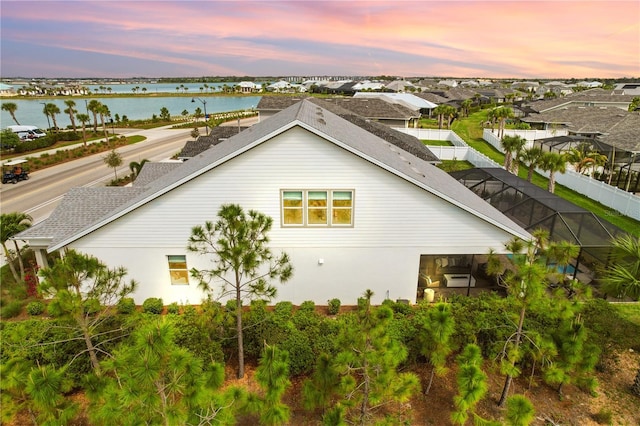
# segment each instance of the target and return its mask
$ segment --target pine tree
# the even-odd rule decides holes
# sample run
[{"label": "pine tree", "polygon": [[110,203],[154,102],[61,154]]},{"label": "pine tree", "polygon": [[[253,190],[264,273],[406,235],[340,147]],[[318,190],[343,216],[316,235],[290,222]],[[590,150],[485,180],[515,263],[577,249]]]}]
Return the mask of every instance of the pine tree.
[{"label": "pine tree", "polygon": [[452,422],[456,424],[464,425],[468,419],[469,413],[473,411],[477,403],[483,398],[487,391],[488,387],[486,374],[481,370],[482,362],[482,356],[480,348],[474,344],[468,344],[457,358],[459,369],[457,380],[458,388],[458,393],[454,398],[454,403],[456,410],[452,413],[451,418]]},{"label": "pine tree", "polygon": [[430,377],[424,393],[428,394],[432,384],[435,374],[442,375],[446,373],[446,364],[447,356],[452,352],[451,338],[455,330],[454,319],[451,313],[449,304],[445,303],[439,303],[434,306],[429,306],[425,309],[419,310],[416,316],[416,320],[420,331],[418,337],[420,343],[421,353],[428,358],[432,366]]},{"label": "pine tree", "polygon": [[108,338],[113,338],[122,331],[118,329],[104,331],[100,327],[117,312],[112,308],[122,299],[126,297],[134,291],[137,284],[133,280],[126,284],[124,278],[128,272],[123,267],[111,269],[94,257],[69,250],[50,267],[40,270],[42,281],[39,288],[42,293],[51,299],[47,310],[52,316],[67,318],[74,321],[79,337],[71,337],[84,340],[93,370],[96,374],[100,375],[100,367],[97,353],[104,351],[97,339],[98,332],[102,335],[101,342]]},{"label": "pine tree", "polygon": [[20,359],[14,359],[2,365],[0,386],[2,402],[1,406],[2,422],[10,421],[16,413],[23,411],[27,412],[34,425],[66,425],[74,418],[78,411],[78,406],[64,396],[72,389],[72,382],[67,377],[65,369],[56,369],[51,366],[33,366],[27,361]]},{"label": "pine tree", "polygon": [[191,269],[191,275],[199,281],[199,285],[211,298],[215,290],[210,284],[214,278],[223,282],[219,297],[231,296],[235,299],[236,315],[236,327],[238,351],[238,378],[244,377],[244,354],[242,316],[242,299],[273,299],[277,293],[277,289],[268,281],[275,279],[285,282],[292,276],[293,268],[286,253],[282,253],[277,258],[273,256],[268,244],[269,240],[268,235],[273,222],[272,218],[251,209],[247,214],[240,205],[230,204],[221,206],[218,215],[218,220],[215,224],[208,221],[202,226],[194,226],[188,241],[187,250],[206,256],[213,256],[214,268],[206,270]]},{"label": "pine tree", "polygon": [[[519,363],[523,355],[522,344],[525,337],[526,328],[525,321],[527,310],[532,307],[544,303],[549,303],[550,299],[546,291],[551,276],[559,277],[558,268],[564,266],[574,257],[578,254],[578,246],[562,242],[558,243],[550,242],[546,231],[540,230],[533,232],[533,240],[527,241],[516,238],[504,245],[511,254],[508,261],[510,265],[504,272],[502,280],[508,289],[508,299],[518,311],[516,322],[516,330],[510,337],[505,345],[501,362],[501,370],[506,377],[501,396],[498,403],[501,408],[505,404],[513,378],[520,374]],[[504,268],[494,253],[490,253],[489,259],[488,270],[491,274],[500,274]]]},{"label": "pine tree", "polygon": [[507,409],[506,414],[507,424],[510,426],[527,426],[534,420],[535,412],[534,407],[530,400],[522,395],[513,395],[507,399],[506,406]]},{"label": "pine tree", "polygon": [[255,404],[260,410],[260,423],[263,425],[280,425],[288,423],[290,416],[290,410],[288,406],[282,402],[282,398],[285,392],[290,385],[289,377],[289,366],[288,353],[280,349],[273,345],[265,345],[265,347],[257,369],[255,377],[257,382],[263,390],[263,397],[259,398],[260,404]]},{"label": "pine tree", "polygon": [[549,383],[556,384],[558,393],[562,398],[562,385],[569,383],[575,383],[584,387],[593,392],[598,382],[592,375],[599,357],[599,350],[597,346],[588,343],[587,328],[584,326],[580,314],[570,320],[565,320],[552,335],[557,348],[557,355],[544,373],[545,380]]},{"label": "pine tree", "polygon": [[132,342],[124,342],[110,359],[103,361],[103,377],[92,376],[88,382],[87,394],[90,400],[90,417],[94,424],[141,424],[172,425],[182,424],[203,425],[216,424],[225,425],[236,424],[235,411],[243,404],[246,397],[245,392],[236,388],[230,388],[223,391],[219,390],[224,381],[224,366],[214,363],[204,369],[202,361],[174,343],[174,334],[170,323],[156,321],[143,325],[132,335]]},{"label": "pine tree", "polygon": [[393,311],[385,305],[374,310],[370,302],[373,293],[367,289],[356,314],[346,316],[340,333],[337,339],[337,347],[343,348],[333,359],[333,367],[340,377],[340,383],[335,392],[342,397],[325,415],[325,422],[332,424],[341,424],[345,422],[363,425],[371,423],[377,408],[391,402],[405,402],[418,388],[418,377],[411,373],[398,373],[398,367],[406,358],[407,352],[405,347],[391,339],[387,331],[389,324],[393,317]]}]

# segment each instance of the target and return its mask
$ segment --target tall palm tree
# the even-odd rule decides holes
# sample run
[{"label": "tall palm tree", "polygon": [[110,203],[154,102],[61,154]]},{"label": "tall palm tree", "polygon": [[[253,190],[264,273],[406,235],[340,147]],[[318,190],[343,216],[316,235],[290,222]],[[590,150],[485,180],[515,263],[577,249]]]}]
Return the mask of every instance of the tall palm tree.
[{"label": "tall palm tree", "polygon": [[496,118],[497,118],[499,127],[498,128],[498,138],[502,138],[504,135],[504,131],[507,120],[514,117],[514,112],[512,108],[508,107],[502,106],[495,109],[494,113]]},{"label": "tall palm tree", "polygon": [[12,102],[7,102],[2,104],[1,109],[8,112],[14,121],[17,125],[21,125],[18,121],[15,116],[15,112],[18,108],[17,104]]},{"label": "tall palm tree", "polygon": [[461,106],[465,117],[468,117],[469,115],[470,108],[472,104],[473,103],[471,99],[464,99],[466,100],[462,101]]},{"label": "tall palm tree", "polygon": [[540,160],[543,153],[542,149],[538,147],[531,147],[521,151],[518,158],[521,161],[528,166],[527,182],[532,182],[532,180],[535,168],[539,165]]},{"label": "tall palm tree", "polygon": [[103,129],[105,140],[108,140],[108,136],[105,121],[105,117],[110,117],[110,111],[107,105],[103,104],[101,104],[97,111],[100,117],[101,125]]},{"label": "tall palm tree", "polygon": [[[17,282],[24,280],[25,274],[24,265],[20,253],[20,249],[16,240],[14,240],[15,256],[11,253],[6,244],[10,238],[27,229],[32,225],[32,217],[25,213],[14,212],[12,213],[4,213],[0,215],[0,243],[2,246],[4,254],[13,276]],[[20,274],[17,273],[14,264],[15,259],[17,258],[20,270]]]},{"label": "tall palm tree", "polygon": [[542,155],[540,162],[540,167],[544,170],[549,172],[548,188],[547,188],[549,192],[554,193],[555,189],[555,172],[564,173],[566,170],[566,158],[564,154],[560,154],[555,152],[547,152]]},{"label": "tall palm tree", "polygon": [[94,124],[93,123],[94,132],[97,132],[97,119],[98,111],[102,103],[97,100],[92,100],[88,103],[87,107],[88,111],[89,111],[93,114]]},{"label": "tall palm tree", "polygon": [[[505,154],[504,167],[508,172],[514,173],[514,167],[514,163],[517,163],[517,159],[520,153],[523,149],[526,143],[525,139],[519,136],[514,136],[508,135],[503,137],[501,141],[501,145],[503,149]],[[516,169],[515,174],[518,174]],[[514,162],[514,158],[516,159]]]},{"label": "tall palm tree", "polygon": [[43,108],[43,112],[47,117],[51,117],[53,124],[54,130],[55,128],[57,133],[59,129],[57,125],[56,115],[61,113],[60,109],[56,104],[52,103],[46,103],[44,107]]},{"label": "tall palm tree", "polygon": [[90,116],[86,114],[81,113],[76,116],[77,120],[81,122],[82,124],[83,142],[85,147],[87,146],[86,129],[86,123],[91,121],[90,120]]},{"label": "tall palm tree", "polygon": [[76,105],[75,101],[71,100],[65,100],[64,102],[67,106],[67,108],[63,111],[69,115],[72,126],[74,133],[77,129],[75,121],[75,115],[78,111],[74,108]]}]

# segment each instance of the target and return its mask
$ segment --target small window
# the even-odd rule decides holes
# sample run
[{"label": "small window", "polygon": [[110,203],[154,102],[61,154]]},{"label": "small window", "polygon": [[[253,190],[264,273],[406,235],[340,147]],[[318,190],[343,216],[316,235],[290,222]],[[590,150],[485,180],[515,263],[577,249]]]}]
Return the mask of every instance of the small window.
[{"label": "small window", "polygon": [[187,267],[186,256],[184,255],[168,255],[168,261],[171,284],[176,285],[189,285],[189,272]]},{"label": "small window", "polygon": [[303,196],[302,191],[283,191],[283,221],[285,225],[303,225]]},{"label": "small window", "polygon": [[353,195],[351,191],[332,191],[332,225],[352,225]]},{"label": "small window", "polygon": [[327,211],[328,207],[327,202],[327,191],[308,191],[308,225],[327,225]]}]

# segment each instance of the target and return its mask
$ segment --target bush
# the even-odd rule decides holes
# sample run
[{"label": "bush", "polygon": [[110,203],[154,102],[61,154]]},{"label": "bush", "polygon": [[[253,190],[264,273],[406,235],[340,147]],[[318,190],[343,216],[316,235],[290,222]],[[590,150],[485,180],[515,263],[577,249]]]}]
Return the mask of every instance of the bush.
[{"label": "bush", "polygon": [[604,424],[608,425],[612,424],[612,414],[611,410],[605,408],[601,408],[600,411],[592,415],[593,420],[597,422],[599,424]]},{"label": "bush", "polygon": [[7,319],[15,317],[19,315],[22,311],[23,305],[22,301],[18,300],[15,300],[10,302],[0,310],[0,317],[3,319]]},{"label": "bush", "polygon": [[152,297],[147,299],[143,302],[142,309],[143,307],[143,312],[147,313],[156,314],[158,315],[162,313],[163,309],[163,300],[160,298],[156,298]]},{"label": "bush", "polygon": [[130,314],[134,312],[136,307],[135,302],[133,298],[123,298],[118,302],[117,307],[117,313],[125,315]]},{"label": "bush", "polygon": [[177,302],[173,302],[167,306],[167,313],[170,314],[174,314],[176,315],[180,313],[180,307],[178,303]]},{"label": "bush", "polygon": [[316,311],[315,310],[315,303],[312,301],[304,301],[299,307],[299,311],[312,312]]},{"label": "bush", "polygon": [[334,315],[338,314],[340,309],[341,303],[339,299],[335,298],[328,301],[328,312],[330,315]]},{"label": "bush", "polygon": [[278,344],[279,349],[289,352],[289,368],[290,374],[294,376],[310,372],[314,367],[316,360],[316,355],[313,350],[313,346],[308,336],[304,333],[293,328],[288,334],[284,341]]},{"label": "bush", "polygon": [[41,315],[45,310],[45,306],[43,302],[39,301],[33,301],[28,304],[26,308],[26,312],[30,315],[34,316]]}]

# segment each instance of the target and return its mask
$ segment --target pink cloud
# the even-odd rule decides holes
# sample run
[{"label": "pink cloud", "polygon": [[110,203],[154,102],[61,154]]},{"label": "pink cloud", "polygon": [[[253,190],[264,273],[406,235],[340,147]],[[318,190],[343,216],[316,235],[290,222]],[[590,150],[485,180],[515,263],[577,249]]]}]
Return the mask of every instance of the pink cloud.
[{"label": "pink cloud", "polygon": [[[2,20],[30,22],[29,26],[3,27],[3,39],[72,50],[147,59],[190,67],[251,74],[256,73],[220,63],[229,60],[250,64],[260,60],[282,61],[287,64],[282,74],[294,73],[290,64],[336,64],[335,74],[345,73],[342,69],[357,69],[366,74],[373,72],[365,68],[376,64],[388,74],[420,75],[439,74],[526,76],[631,76],[640,74],[640,3],[635,1],[527,1],[403,1],[397,2],[375,1],[316,1],[214,1],[206,2],[174,1],[28,2],[4,2]],[[609,69],[597,68],[599,63],[611,64]],[[361,53],[341,58],[345,51]],[[401,59],[383,59],[382,54]]]}]

